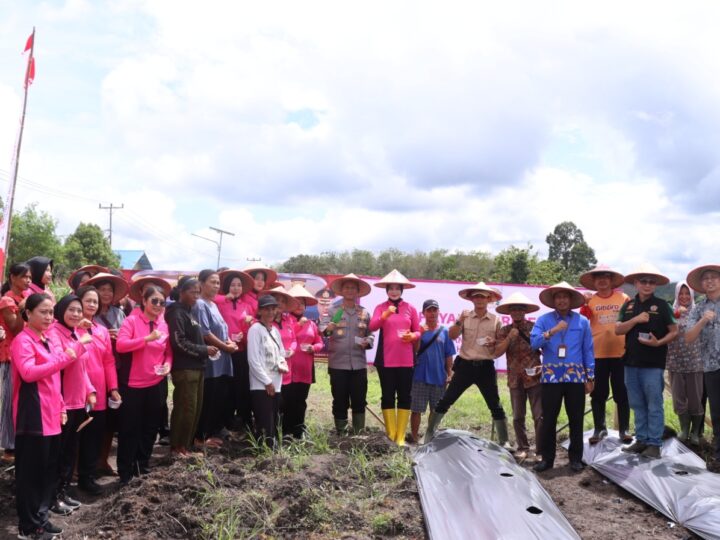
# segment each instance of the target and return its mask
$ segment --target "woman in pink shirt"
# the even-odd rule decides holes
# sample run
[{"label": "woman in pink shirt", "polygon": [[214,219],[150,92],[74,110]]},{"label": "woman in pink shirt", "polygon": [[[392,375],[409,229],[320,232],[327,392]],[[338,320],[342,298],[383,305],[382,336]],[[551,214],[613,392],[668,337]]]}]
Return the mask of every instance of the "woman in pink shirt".
[{"label": "woman in pink shirt", "polygon": [[249,370],[247,358],[247,332],[254,319],[255,310],[242,300],[244,291],[253,291],[254,279],[248,274],[239,270],[226,270],[219,273],[220,283],[220,293],[215,300],[219,311],[228,326],[229,338],[238,344],[238,350],[232,354],[233,374],[230,393],[230,417],[234,426],[249,433],[253,432],[251,408],[249,389]]},{"label": "woman in pink shirt", "polygon": [[54,307],[55,322],[48,333],[50,339],[56,341],[63,350],[70,348],[75,351],[78,360],[61,370],[62,394],[68,420],[63,427],[61,437],[60,476],[57,492],[57,504],[53,511],[57,513],[67,513],[80,506],[79,502],[69,496],[67,490],[70,484],[75,466],[79,438],[78,427],[88,418],[88,411],[92,409],[96,402],[96,394],[86,370],[86,351],[85,346],[92,338],[84,332],[82,336],[77,333],[77,327],[82,319],[82,308],[79,298],[73,294],[67,294]]},{"label": "woman in pink shirt", "polygon": [[416,287],[397,270],[393,270],[379,282],[375,283],[376,287],[385,288],[389,299],[377,306],[369,324],[370,331],[380,330],[379,340],[375,363],[381,385],[381,404],[387,436],[401,446],[405,445],[405,434],[410,413],[415,342],[420,338],[419,316],[416,309],[401,298],[403,290]]},{"label": "woman in pink shirt", "polygon": [[0,400],[1,404],[0,421],[0,448],[4,449],[2,460],[9,463],[14,462],[14,434],[12,416],[12,385],[10,348],[13,338],[23,330],[25,324],[20,314],[25,305],[25,300],[30,294],[29,287],[31,280],[30,267],[24,263],[19,263],[11,266],[9,272],[9,278],[2,288],[2,296],[0,300],[0,326],[4,335],[4,339],[0,340]]},{"label": "woman in pink shirt", "polygon": [[257,314],[259,294],[269,288],[277,279],[277,272],[261,265],[251,265],[242,270],[247,274],[251,276],[253,280],[253,284],[252,288],[245,290],[242,297],[243,302],[250,306],[253,317]]},{"label": "woman in pink shirt", "polygon": [[302,438],[305,431],[305,417],[310,386],[314,381],[314,355],[322,350],[324,345],[320,332],[316,324],[304,316],[306,306],[316,305],[319,301],[302,286],[298,284],[291,288],[287,293],[298,302],[292,313],[295,325],[294,330],[297,344],[297,348],[288,362],[291,370],[283,375],[282,398],[281,410],[282,416],[283,434],[290,435],[297,439]]},{"label": "woman in pink shirt", "polygon": [[19,523],[19,538],[45,537],[49,534],[60,534],[63,530],[48,521],[48,511],[52,505],[57,484],[61,439],[61,426],[67,420],[61,390],[60,370],[76,361],[77,356],[71,347],[64,351],[57,342],[47,339],[46,333],[53,321],[53,303],[49,296],[35,293],[26,299],[24,315],[28,323],[13,341],[11,351],[13,374],[13,409],[14,413],[16,458],[15,463],[15,494]]},{"label": "woman in pink shirt", "polygon": [[92,495],[97,495],[103,491],[96,481],[96,468],[105,431],[108,396],[116,402],[122,401],[118,389],[118,380],[111,338],[108,329],[97,323],[94,319],[100,304],[99,292],[92,286],[82,286],[76,291],[82,305],[83,318],[77,331],[79,335],[91,335],[91,341],[85,345],[87,355],[84,356],[87,374],[96,392],[96,403],[90,414],[94,419],[80,433],[78,464],[78,488]]},{"label": "woman in pink shirt", "polygon": [[143,292],[139,309],[134,310],[125,320],[118,333],[116,349],[121,355],[119,371],[119,382],[123,403],[120,409],[117,458],[117,467],[121,486],[127,485],[133,477],[148,473],[153,445],[162,421],[163,401],[162,383],[171,369],[172,359],[168,329],[163,316],[166,301],[164,291],[155,285],[149,285]]}]

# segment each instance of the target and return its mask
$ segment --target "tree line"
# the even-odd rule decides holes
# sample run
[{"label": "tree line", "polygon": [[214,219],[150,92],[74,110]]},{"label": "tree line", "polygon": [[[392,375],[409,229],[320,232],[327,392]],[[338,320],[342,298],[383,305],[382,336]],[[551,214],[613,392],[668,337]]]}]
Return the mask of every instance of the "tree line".
[{"label": "tree line", "polygon": [[346,274],[352,272],[363,275],[383,276],[395,268],[411,279],[430,279],[464,281],[488,281],[492,282],[543,285],[553,284],[564,280],[577,285],[580,275],[597,264],[594,251],[584,239],[582,231],[572,222],[561,222],[547,235],[548,257],[543,259],[531,244],[521,247],[512,245],[496,254],[485,251],[452,251],[439,249],[428,252],[421,251],[405,252],[395,248],[385,249],[376,255],[370,251],[358,249],[340,252],[329,251],[318,254],[302,254],[291,257],[278,266],[281,272],[324,274]]},{"label": "tree line", "polygon": [[45,211],[39,211],[35,202],[19,212],[13,212],[6,268],[17,262],[23,262],[36,255],[46,256],[54,260],[54,274],[62,280],[73,270],[87,264],[97,264],[110,267],[118,268],[121,260],[113,251],[102,229],[97,224],[80,223],[72,234],[65,237],[64,242],[57,233],[57,220]]}]

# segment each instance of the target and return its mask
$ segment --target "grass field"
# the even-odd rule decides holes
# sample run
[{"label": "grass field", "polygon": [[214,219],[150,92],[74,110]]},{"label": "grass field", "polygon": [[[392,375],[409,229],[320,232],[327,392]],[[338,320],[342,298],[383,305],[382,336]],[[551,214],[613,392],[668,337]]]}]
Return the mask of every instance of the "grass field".
[{"label": "grass field", "polygon": [[[492,422],[490,413],[477,387],[470,387],[444,417],[442,426],[473,431],[486,438],[490,438]],[[316,362],[316,383],[311,387],[308,409],[308,421],[332,426],[331,404],[332,400],[326,364]],[[367,400],[369,408],[381,417],[380,402],[380,387],[376,371],[370,366],[368,378],[368,396]],[[498,384],[501,401],[509,422],[511,422],[512,410],[506,376],[500,372],[498,376]],[[679,426],[677,417],[673,411],[672,400],[666,390],[665,409],[665,424],[677,430]],[[606,406],[607,423],[608,427],[614,426],[615,404],[611,399]],[[585,417],[584,426],[585,430],[593,428],[592,415],[588,413]],[[567,422],[566,413],[562,409],[558,421],[558,427],[564,426]],[[366,420],[368,426],[381,425],[368,414]],[[532,430],[532,421],[528,411],[526,421],[529,436]],[[586,395],[586,412],[590,407],[590,397]],[[424,414],[421,430],[423,433],[427,418]],[[567,436],[567,429],[559,437]],[[511,440],[515,438],[510,427]],[[631,430],[633,425],[633,419],[631,414]]]}]

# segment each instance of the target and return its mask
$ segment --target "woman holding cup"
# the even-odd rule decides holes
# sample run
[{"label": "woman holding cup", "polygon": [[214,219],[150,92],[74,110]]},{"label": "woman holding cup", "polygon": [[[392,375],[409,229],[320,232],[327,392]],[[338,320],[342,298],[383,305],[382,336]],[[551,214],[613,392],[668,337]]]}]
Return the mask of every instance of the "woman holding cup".
[{"label": "woman holding cup", "polygon": [[226,427],[230,425],[229,410],[230,389],[233,373],[232,354],[238,351],[238,344],[230,338],[227,324],[221,314],[215,301],[221,285],[219,274],[215,270],[205,269],[200,272],[198,277],[201,294],[192,309],[192,313],[201,326],[205,344],[216,348],[218,352],[210,357],[205,369],[203,403],[196,436],[198,444],[204,444],[211,447],[220,447],[223,443],[222,437],[227,433]]},{"label": "woman holding cup", "polygon": [[297,304],[292,312],[295,322],[294,332],[296,337],[297,347],[289,362],[291,371],[283,375],[282,400],[281,406],[283,423],[283,433],[298,439],[302,437],[305,430],[305,415],[307,407],[307,399],[311,385],[314,381],[314,355],[322,350],[324,346],[321,334],[316,324],[304,316],[306,306],[317,305],[318,301],[302,284],[297,284],[288,291],[289,295],[295,298]]},{"label": "woman holding cup", "polygon": [[378,305],[375,309],[369,324],[369,331],[381,330],[375,364],[379,376],[382,391],[381,404],[387,436],[401,446],[405,445],[405,435],[410,414],[415,342],[419,340],[421,335],[417,310],[413,306],[402,299],[402,292],[415,286],[396,269],[374,285],[386,289],[388,300]]},{"label": "woman holding cup", "polygon": [[170,340],[173,353],[173,362],[172,377],[174,388],[170,437],[171,451],[175,456],[182,457],[191,456],[190,450],[197,428],[203,403],[205,366],[210,356],[214,356],[219,352],[216,347],[206,345],[200,325],[192,314],[192,309],[200,296],[200,285],[196,278],[184,275],[173,290],[171,296],[174,301],[166,310],[165,316],[170,332]]},{"label": "woman holding cup", "polygon": [[163,383],[172,366],[172,356],[169,339],[169,330],[163,316],[165,305],[165,290],[150,284],[138,298],[138,288],[131,288],[131,295],[141,308],[133,311],[125,320],[118,333],[117,350],[122,356],[119,368],[119,382],[123,403],[119,411],[118,455],[117,459],[120,484],[127,485],[134,476],[149,473],[149,461],[156,436],[162,422],[163,406]]},{"label": "woman holding cup", "polygon": [[278,329],[274,323],[278,307],[278,303],[275,296],[267,294],[262,296],[258,300],[258,308],[257,313],[258,323],[251,326],[248,333],[248,360],[250,372],[250,391],[253,413],[255,420],[256,436],[270,446],[274,446],[277,433],[277,424],[283,373],[287,371],[287,364],[284,357],[284,349]]},{"label": "woman holding cup", "polygon": [[230,389],[229,416],[235,426],[252,434],[252,418],[249,394],[249,370],[247,360],[247,332],[254,319],[255,310],[242,300],[245,291],[253,291],[254,281],[250,275],[242,271],[229,269],[219,273],[220,283],[220,293],[215,300],[219,310],[228,327],[230,339],[238,345],[238,350],[232,354],[233,376]]},{"label": "woman holding cup", "polygon": [[[83,285],[96,287],[99,299],[99,306],[93,318],[94,323],[107,329],[115,361],[116,371],[119,364],[119,360],[116,345],[118,331],[126,317],[124,311],[118,307],[118,303],[128,294],[129,285],[122,277],[109,273],[101,272],[96,274],[86,281]],[[109,455],[111,450],[113,437],[118,429],[118,413],[114,406],[109,406],[106,412],[105,419],[105,431],[101,445],[98,469],[101,473],[111,475],[115,474],[109,463]]]},{"label": "woman holding cup", "polygon": [[55,322],[48,332],[51,340],[55,340],[63,350],[70,348],[74,350],[78,360],[65,367],[61,373],[62,394],[67,417],[67,421],[62,427],[60,458],[60,475],[55,505],[50,509],[55,513],[63,515],[68,514],[81,505],[67,493],[75,467],[78,452],[79,434],[78,430],[97,402],[97,394],[86,369],[87,346],[92,340],[92,336],[78,327],[83,319],[83,310],[79,297],[71,293],[60,299],[54,308]]},{"label": "woman holding cup", "polygon": [[90,414],[94,419],[80,433],[78,464],[78,488],[92,495],[98,495],[102,490],[96,480],[96,469],[105,428],[108,404],[114,407],[119,406],[121,402],[119,391],[116,363],[109,331],[94,319],[100,304],[98,291],[92,285],[80,287],[76,292],[81,303],[83,319],[78,326],[77,333],[90,335],[93,340],[85,345],[86,353],[85,359],[88,376],[96,392],[96,403]]}]

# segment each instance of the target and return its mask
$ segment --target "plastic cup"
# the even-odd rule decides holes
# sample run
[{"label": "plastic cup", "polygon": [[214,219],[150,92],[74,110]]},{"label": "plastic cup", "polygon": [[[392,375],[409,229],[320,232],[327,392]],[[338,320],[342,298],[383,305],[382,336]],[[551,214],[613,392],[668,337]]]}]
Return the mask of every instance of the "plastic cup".
[{"label": "plastic cup", "polygon": [[221,352],[219,351],[214,355],[213,355],[208,358],[212,361],[216,361],[219,360],[221,356]]},{"label": "plastic cup", "polygon": [[122,400],[115,400],[112,398],[108,398],[107,403],[107,404],[110,409],[118,409],[122,403]]},{"label": "plastic cup", "polygon": [[164,364],[156,364],[154,367],[154,371],[156,375],[165,375],[165,369],[166,369]]}]

